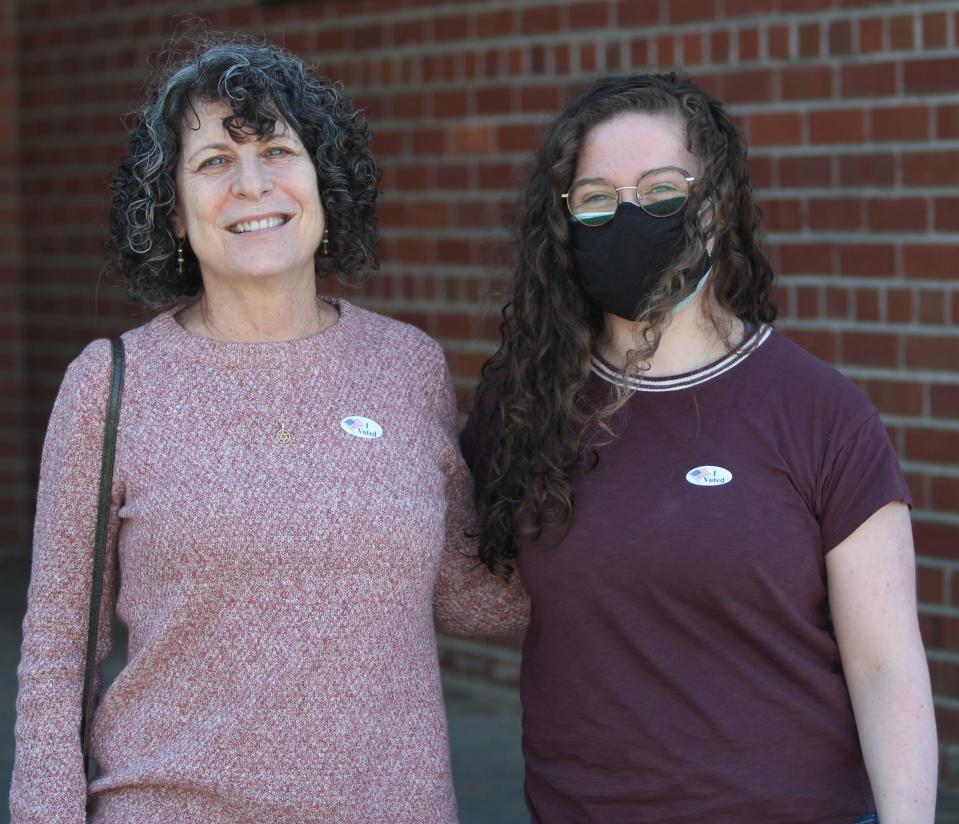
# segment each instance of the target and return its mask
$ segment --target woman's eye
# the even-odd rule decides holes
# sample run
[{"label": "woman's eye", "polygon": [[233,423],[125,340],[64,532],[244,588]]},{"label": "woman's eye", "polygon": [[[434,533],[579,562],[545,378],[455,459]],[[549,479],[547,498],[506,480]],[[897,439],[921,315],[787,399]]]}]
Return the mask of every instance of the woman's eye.
[{"label": "woman's eye", "polygon": [[215,156],[205,159],[199,166],[200,169],[222,167],[226,162],[226,158],[222,156]]},{"label": "woman's eye", "polygon": [[596,192],[587,194],[581,202],[586,203],[595,204],[608,202],[614,199],[608,192]]},{"label": "woman's eye", "polygon": [[265,152],[266,156],[274,158],[287,156],[293,153],[288,149],[283,147],[275,146],[276,147],[271,147]]}]

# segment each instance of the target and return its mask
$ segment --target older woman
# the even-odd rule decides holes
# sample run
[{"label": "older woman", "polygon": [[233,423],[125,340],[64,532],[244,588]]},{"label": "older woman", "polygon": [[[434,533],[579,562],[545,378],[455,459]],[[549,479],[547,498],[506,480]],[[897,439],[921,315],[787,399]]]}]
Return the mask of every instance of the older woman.
[{"label": "older woman", "polygon": [[[409,326],[316,294],[317,273],[348,275],[374,263],[376,174],[365,124],[336,87],[312,76],[297,58],[272,46],[220,41],[205,44],[167,72],[142,109],[114,184],[111,223],[116,265],[133,296],[162,314],[124,336],[127,359],[108,535],[118,554],[107,564],[105,606],[114,609],[129,630],[129,662],[101,699],[92,721],[91,752],[100,772],[87,786],[78,731],[97,484],[110,362],[108,342],[93,342],[69,367],[50,422],[42,463],[29,608],[25,619],[11,804],[14,822],[82,823],[88,803],[93,822],[240,824],[244,822],[452,822],[456,820],[433,629],[434,586],[441,614],[464,616],[471,583],[459,554],[471,489],[456,443],[455,402],[439,345]],[[489,631],[511,612],[483,575]],[[102,629],[97,658],[108,651],[108,630]]]},{"label": "older woman", "polygon": [[917,622],[908,491],[878,412],[849,380],[773,331],[772,269],[758,241],[759,214],[749,180],[745,145],[723,104],[671,74],[599,78],[546,130],[523,204],[513,297],[504,315],[502,347],[486,368],[481,405],[464,432],[464,450],[481,486],[481,553],[493,569],[516,563],[533,605],[521,675],[527,801],[534,822],[678,822],[849,824],[932,824],[937,757],[929,679]]}]

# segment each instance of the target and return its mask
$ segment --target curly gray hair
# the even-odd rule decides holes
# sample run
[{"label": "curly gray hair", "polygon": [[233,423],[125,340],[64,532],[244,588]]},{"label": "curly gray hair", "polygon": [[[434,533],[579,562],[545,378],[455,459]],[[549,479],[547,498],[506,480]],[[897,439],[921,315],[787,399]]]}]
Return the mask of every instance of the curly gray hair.
[{"label": "curly gray hair", "polygon": [[237,143],[272,134],[278,122],[291,126],[313,160],[330,243],[328,256],[316,256],[317,273],[349,276],[375,266],[377,171],[369,146],[370,132],[366,122],[334,84],[313,74],[297,56],[272,44],[233,37],[210,37],[196,44],[186,56],[167,66],[143,106],[138,109],[127,149],[113,180],[110,214],[110,245],[112,261],[132,298],[153,309],[167,308],[200,293],[203,287],[198,262],[190,250],[185,248],[183,272],[176,271],[177,239],[172,221],[176,200],[175,171],[181,147],[181,132],[197,101],[228,103],[233,114],[224,119],[224,126]]}]

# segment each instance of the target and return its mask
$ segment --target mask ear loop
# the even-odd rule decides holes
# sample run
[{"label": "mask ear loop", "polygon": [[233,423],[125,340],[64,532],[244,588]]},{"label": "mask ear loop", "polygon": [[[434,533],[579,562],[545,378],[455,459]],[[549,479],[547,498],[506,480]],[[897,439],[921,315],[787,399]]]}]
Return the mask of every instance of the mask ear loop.
[{"label": "mask ear loop", "polygon": [[[712,270],[712,264],[713,260],[711,252],[707,249],[706,252],[709,264],[707,270],[699,280],[692,292],[677,303],[671,310],[671,315],[674,316],[694,298],[702,289]],[[711,199],[707,197],[704,201],[699,211],[699,215],[702,226],[702,215],[707,209],[712,207],[712,203]]]}]

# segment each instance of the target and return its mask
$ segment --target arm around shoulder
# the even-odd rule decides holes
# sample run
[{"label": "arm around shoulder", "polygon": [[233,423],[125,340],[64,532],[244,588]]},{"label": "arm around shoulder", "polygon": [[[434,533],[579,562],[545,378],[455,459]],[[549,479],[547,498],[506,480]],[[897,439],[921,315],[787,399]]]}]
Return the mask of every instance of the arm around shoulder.
[{"label": "arm around shoulder", "polygon": [[447,506],[444,550],[434,593],[434,616],[439,630],[458,635],[514,635],[523,632],[529,620],[529,600],[516,569],[508,580],[492,573],[481,563],[477,555],[476,518],[473,481],[459,446],[456,400],[452,381],[444,363],[443,367],[444,383],[436,404],[436,412],[443,430],[444,469],[446,474]]}]

